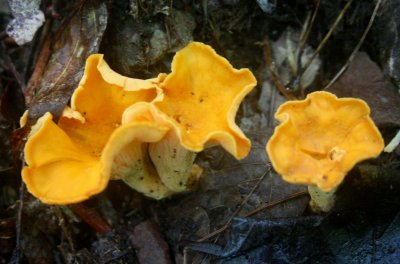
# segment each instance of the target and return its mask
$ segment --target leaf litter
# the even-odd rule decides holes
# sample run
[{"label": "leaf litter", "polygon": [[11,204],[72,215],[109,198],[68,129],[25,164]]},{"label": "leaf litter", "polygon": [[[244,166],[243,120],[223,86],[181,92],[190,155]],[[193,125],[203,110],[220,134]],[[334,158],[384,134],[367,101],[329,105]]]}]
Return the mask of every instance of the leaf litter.
[{"label": "leaf litter", "polygon": [[[112,2],[85,1],[76,6],[65,4],[44,2],[43,6],[51,7],[61,14],[61,19],[53,21],[56,33],[52,45],[38,50],[51,50],[44,67],[30,96],[31,122],[48,110],[59,115],[79,81],[87,54],[101,51],[119,73],[141,78],[151,76],[168,68],[172,53],[193,39],[212,44],[237,67],[251,67],[260,84],[239,110],[239,122],[254,144],[250,155],[242,161],[236,161],[220,148],[211,148],[200,154],[196,162],[205,169],[203,178],[194,191],[159,202],[152,201],[117,183],[111,183],[106,192],[84,203],[84,215],[98,222],[93,223],[72,209],[43,205],[25,193],[21,225],[21,256],[18,260],[73,263],[79,262],[146,263],[139,258],[141,248],[147,243],[137,239],[142,236],[133,229],[144,225],[149,231],[158,230],[151,243],[168,245],[170,256],[164,254],[163,260],[179,263],[252,263],[262,262],[369,263],[391,262],[398,259],[399,182],[396,178],[399,168],[399,154],[395,152],[381,155],[380,159],[364,162],[352,170],[348,178],[338,191],[338,202],[329,215],[314,215],[307,209],[308,197],[302,194],[306,187],[287,184],[269,168],[265,145],[276,123],[272,118],[274,110],[284,99],[272,81],[262,44],[267,36],[270,43],[276,43],[288,28],[302,30],[303,22],[314,17],[315,22],[306,24],[309,33],[305,47],[317,48],[334,22],[343,11],[344,4],[321,3],[319,7],[307,2],[291,6],[285,3],[271,4],[267,1],[205,1],[201,3],[150,1],[131,1],[122,3]],[[362,98],[369,103],[374,118],[385,137],[390,139],[398,128],[398,88],[381,70],[378,65],[388,65],[389,58],[396,62],[396,55],[386,56],[367,43],[379,42],[381,50],[384,41],[380,39],[377,27],[386,18],[378,17],[361,49],[342,76],[330,89],[339,96],[352,96]],[[358,42],[375,6],[374,4],[353,1],[318,54],[321,63],[313,80],[304,92],[321,89],[340,70]],[[6,261],[11,259],[15,236],[11,229],[15,219],[18,186],[20,182],[18,169],[7,170],[12,167],[9,138],[10,130],[17,128],[14,115],[7,128],[1,127],[1,144],[5,146],[6,171],[0,171],[2,178],[0,224],[1,244],[8,245],[1,254],[0,259]],[[302,93],[294,83],[302,67],[308,64],[306,60],[296,66],[298,70],[281,73],[285,68],[278,70],[275,77],[292,94],[301,97]],[[21,89],[10,68],[2,67],[1,92],[9,80],[13,80],[12,89]],[[20,63],[27,58],[11,53],[16,69],[21,72]],[[106,224],[112,229],[103,233],[96,229],[96,223]],[[398,3],[388,1],[381,4],[385,13]],[[91,209],[98,213],[97,218],[90,216]],[[6,53],[15,49],[7,43]],[[297,62],[301,53],[293,54]],[[33,49],[28,43],[23,49]],[[349,26],[356,34],[349,34]],[[397,73],[389,68],[389,75]]]}]

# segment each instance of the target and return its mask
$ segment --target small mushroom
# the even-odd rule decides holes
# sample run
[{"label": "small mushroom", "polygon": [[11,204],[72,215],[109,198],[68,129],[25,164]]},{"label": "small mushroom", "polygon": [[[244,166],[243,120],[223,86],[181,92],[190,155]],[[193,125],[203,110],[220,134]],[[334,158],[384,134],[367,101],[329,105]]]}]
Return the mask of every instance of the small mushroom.
[{"label": "small mushroom", "polygon": [[275,132],[268,142],[266,149],[274,169],[282,176],[284,180],[290,183],[309,185],[309,191],[312,199],[311,204],[315,210],[328,211],[332,208],[336,188],[340,185],[345,176],[355,164],[363,160],[376,157],[381,153],[384,147],[384,142],[380,133],[369,116],[370,110],[367,104],[362,100],[353,98],[338,98],[331,93],[320,91],[309,94],[305,100],[299,101],[290,101],[281,105],[274,116],[281,124],[275,128]]},{"label": "small mushroom", "polygon": [[[110,177],[110,172],[105,169],[108,165],[101,157],[107,144],[112,144],[109,140],[114,131],[120,126],[123,111],[129,106],[140,101],[150,102],[156,97],[158,88],[155,83],[159,81],[158,79],[146,80],[131,79],[118,74],[111,70],[103,59],[101,54],[91,55],[87,60],[84,75],[71,100],[71,108],[67,107],[56,124],[51,114],[47,113],[37,121],[36,125],[32,126],[24,151],[27,165],[22,172],[23,179],[31,193],[43,202],[53,204],[67,204],[82,201],[93,195],[102,191],[106,186]],[[26,114],[20,119],[23,125],[26,121]]]}]

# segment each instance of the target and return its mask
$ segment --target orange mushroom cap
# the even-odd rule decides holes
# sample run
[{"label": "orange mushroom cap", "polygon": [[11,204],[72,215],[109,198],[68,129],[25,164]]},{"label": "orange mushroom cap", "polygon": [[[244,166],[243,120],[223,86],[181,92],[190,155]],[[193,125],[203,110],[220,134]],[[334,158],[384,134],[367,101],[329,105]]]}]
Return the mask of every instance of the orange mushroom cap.
[{"label": "orange mushroom cap", "polygon": [[380,133],[369,116],[370,110],[367,104],[362,100],[353,98],[338,98],[331,93],[320,91],[309,94],[305,100],[299,101],[290,101],[281,105],[275,114],[275,118],[281,123],[275,130],[267,145],[266,149],[272,164],[275,169],[287,182],[300,184],[317,185],[322,191],[330,191],[340,184],[349,170],[360,161],[378,156],[384,148],[384,142]]},{"label": "orange mushroom cap", "polygon": [[86,120],[82,124],[81,119],[71,118],[71,114],[63,115],[58,122],[58,126],[66,132],[78,144],[92,150],[93,154],[100,155],[111,134],[120,124],[123,111],[128,107],[134,103],[142,101],[150,102],[156,97],[158,88],[156,84],[159,79],[142,80],[125,77],[113,71],[103,59],[103,55],[99,54],[95,54],[90,56],[87,60],[84,75],[79,86],[72,95],[71,104],[71,110],[79,113]]},{"label": "orange mushroom cap", "polygon": [[163,92],[154,104],[171,119],[182,144],[187,149],[196,152],[203,150],[205,146],[219,143],[229,152],[238,159],[244,158],[250,150],[250,141],[235,123],[236,113],[241,102],[256,84],[256,79],[248,69],[235,70],[226,59],[218,55],[210,46],[197,42],[193,42],[175,54],[172,64],[172,71],[160,85]]},{"label": "orange mushroom cap", "polygon": [[39,118],[37,122],[32,128],[29,138],[25,146],[25,160],[28,165],[22,169],[22,177],[30,193],[45,203],[54,204],[61,204],[78,202],[86,199],[93,195],[102,191],[107,184],[109,176],[102,173],[100,164],[96,158],[86,149],[81,148],[74,143],[69,136],[56,125],[52,120],[52,114],[46,113],[43,117]]},{"label": "orange mushroom cap", "polygon": [[122,114],[126,107],[140,101],[152,101],[157,95],[157,88],[155,84],[159,80],[138,80],[125,77],[116,73],[110,69],[100,54],[90,56],[87,60],[84,75],[79,86],[73,94],[71,102],[71,108],[66,108],[59,120],[57,125],[53,122],[51,114],[47,113],[38,120],[37,124],[33,126],[24,150],[26,162],[28,166],[23,169],[22,174],[28,189],[32,194],[45,203],[64,204],[79,202],[103,190],[106,186],[110,177],[109,164],[101,159],[102,153],[112,134],[120,125]]}]

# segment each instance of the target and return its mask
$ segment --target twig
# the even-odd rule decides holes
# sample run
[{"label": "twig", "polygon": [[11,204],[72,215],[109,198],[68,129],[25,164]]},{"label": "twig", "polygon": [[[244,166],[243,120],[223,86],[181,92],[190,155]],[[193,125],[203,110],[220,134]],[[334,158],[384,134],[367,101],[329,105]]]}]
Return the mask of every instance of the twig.
[{"label": "twig", "polygon": [[49,59],[51,55],[51,51],[52,35],[48,34],[42,45],[39,57],[37,61],[33,72],[26,87],[23,91],[23,92],[25,99],[26,104],[29,105],[32,96],[35,91],[40,83],[46,66]]},{"label": "twig", "polygon": [[253,215],[263,210],[268,209],[284,202],[286,202],[308,194],[308,192],[306,191],[301,191],[303,192],[298,192],[290,195],[281,199],[274,201],[266,203],[248,213],[243,217],[248,217]]},{"label": "twig", "polygon": [[247,203],[251,196],[254,192],[259,186],[263,180],[264,180],[265,176],[269,174],[271,170],[271,169],[270,165],[266,170],[261,176],[253,187],[251,191],[249,192],[235,211],[230,217],[226,223],[222,227],[218,229],[198,240],[196,241],[199,242],[203,242],[221,233],[227,229],[230,225],[233,219],[241,210],[246,203]]},{"label": "twig", "polygon": [[339,23],[342,19],[349,8],[353,0],[349,0],[338,16],[330,29],[323,39],[320,43],[310,59],[306,64],[302,70],[300,72],[300,79],[301,77],[301,76],[308,68],[319,53],[321,49],[325,46],[326,43],[333,33]]},{"label": "twig", "polygon": [[264,49],[266,63],[268,67],[271,74],[272,80],[277,88],[288,100],[293,100],[297,98],[293,95],[293,94],[288,91],[283,83],[279,77],[279,75],[276,70],[273,62],[271,50],[268,39],[265,39],[262,43],[262,45]]},{"label": "twig", "polygon": [[400,143],[400,129],[396,134],[394,138],[385,146],[384,151],[385,152],[389,153],[394,151]]},{"label": "twig", "polygon": [[85,222],[96,232],[99,233],[104,233],[108,232],[112,229],[111,228],[100,216],[94,209],[90,208],[89,208],[81,203],[77,204],[73,204],[69,207]]},{"label": "twig", "polygon": [[202,9],[204,16],[203,18],[205,22],[206,21],[208,20],[208,1],[206,0],[202,0],[201,5],[202,5]]},{"label": "twig", "polygon": [[299,50],[297,58],[297,70],[296,74],[295,83],[298,84],[298,88],[294,89],[296,90],[299,89],[300,91],[300,96],[304,98],[304,88],[301,84],[301,77],[302,61],[301,61],[304,50],[306,44],[310,34],[315,21],[316,16],[318,12],[320,5],[320,0],[317,0],[316,3],[313,13],[311,17],[311,18],[307,24],[306,30],[304,34],[300,39],[300,43]]},{"label": "twig", "polygon": [[69,245],[71,251],[74,252],[75,252],[75,248],[74,243],[71,237],[71,235],[65,223],[65,218],[59,206],[53,206],[52,208],[54,213],[57,217],[58,221],[58,225],[59,225]]},{"label": "twig", "polygon": [[214,170],[213,169],[212,173],[222,172],[224,171],[228,171],[232,169],[241,168],[242,166],[246,166],[250,165],[257,166],[265,165],[265,163],[257,163],[253,162],[255,163],[239,163],[239,164],[228,167],[223,168]]},{"label": "twig", "polygon": [[369,31],[372,26],[378,11],[381,4],[382,0],[378,0],[378,1],[375,6],[374,10],[372,14],[368,24],[362,36],[353,51],[343,67],[340,70],[328,84],[323,88],[325,89],[329,88],[333,83],[337,81],[337,80],[347,68],[349,65],[353,60],[356,54],[360,48],[364,41]]},{"label": "twig", "polygon": [[16,229],[16,243],[15,248],[13,254],[13,263],[17,264],[21,263],[21,234],[22,218],[22,214],[24,203],[25,184],[22,180],[21,183],[19,191],[19,200],[17,216]]},{"label": "twig", "polygon": [[[256,222],[253,222],[245,233],[241,235],[239,241],[236,242],[235,245],[228,246],[228,248],[223,248],[222,246],[208,243],[188,242],[185,247],[184,250],[184,254],[187,256],[188,249],[199,252],[209,254],[216,256],[220,258],[227,258],[237,253],[243,246],[253,230],[255,225],[256,225]],[[187,257],[186,256],[184,263],[188,263]],[[205,260],[204,258],[203,261]]]},{"label": "twig", "polygon": [[49,16],[46,20],[43,26],[40,30],[40,36],[38,33],[38,35],[32,42],[32,44],[27,61],[24,68],[23,74],[25,79],[29,80],[33,70],[35,70],[34,67],[40,55],[43,44],[48,35],[51,34],[50,30],[53,23],[53,18]]},{"label": "twig", "polygon": [[314,9],[310,22],[308,24],[307,29],[305,33],[301,39],[300,46],[299,50],[302,52],[304,50],[305,46],[306,43],[311,32],[311,30],[314,24],[316,16],[318,12],[320,5],[320,0],[315,1],[317,2]]},{"label": "twig", "polygon": [[14,64],[12,60],[7,52],[6,46],[5,46],[4,42],[0,42],[1,47],[3,51],[5,63],[5,65],[7,68],[7,70],[11,72],[18,85],[20,86],[21,90],[23,90],[25,86],[25,82],[23,78],[16,69]]},{"label": "twig", "polygon": [[0,173],[2,173],[7,172],[12,170],[14,168],[11,166],[7,166],[9,167],[0,168]]}]

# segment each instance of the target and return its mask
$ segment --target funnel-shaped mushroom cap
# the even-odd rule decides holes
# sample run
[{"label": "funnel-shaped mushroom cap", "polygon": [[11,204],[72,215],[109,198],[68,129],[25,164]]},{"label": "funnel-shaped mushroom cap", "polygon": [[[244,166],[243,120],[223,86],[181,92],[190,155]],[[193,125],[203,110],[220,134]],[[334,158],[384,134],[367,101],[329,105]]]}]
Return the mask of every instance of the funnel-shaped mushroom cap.
[{"label": "funnel-shaped mushroom cap", "polygon": [[52,120],[52,116],[48,113],[43,116],[32,129],[25,147],[25,158],[28,166],[23,169],[23,178],[29,191],[43,202],[57,204],[65,204],[79,202],[103,190],[108,182],[110,175],[107,165],[101,159],[102,152],[114,130],[119,127],[124,109],[133,104],[140,101],[151,101],[156,97],[157,89],[153,80],[138,80],[125,77],[113,72],[103,60],[101,55],[92,55],[87,60],[84,75],[80,84],[74,93],[71,102],[71,108],[66,108],[59,120],[57,126]]},{"label": "funnel-shaped mushroom cap", "polygon": [[256,84],[256,79],[248,69],[235,70],[227,60],[217,54],[211,47],[201,43],[193,42],[183,49],[176,53],[172,63],[172,71],[161,84],[163,94],[160,100],[155,103],[158,108],[172,119],[178,135],[183,146],[192,151],[198,152],[204,149],[205,145],[220,144],[236,158],[241,159],[247,155],[250,148],[250,141],[235,123],[235,115],[242,100]]},{"label": "funnel-shaped mushroom cap", "polygon": [[79,86],[75,91],[71,100],[71,109],[84,117],[85,122],[75,118],[70,118],[72,114],[64,112],[58,123],[59,126],[80,145],[92,150],[93,154],[100,156],[102,150],[109,138],[111,134],[120,124],[123,111],[132,104],[142,101],[150,102],[156,97],[158,88],[155,83],[158,79],[145,80],[133,79],[120,75],[112,70],[103,59],[103,55],[98,54],[90,56],[87,60],[85,72]]},{"label": "funnel-shaped mushroom cap", "polygon": [[326,92],[315,92],[308,95],[304,101],[290,101],[281,105],[274,116],[281,124],[275,130],[267,145],[267,152],[274,168],[287,182],[300,184],[317,185],[322,191],[329,191],[338,186],[351,168],[360,161],[378,156],[383,149],[384,143],[380,133],[369,116],[370,110],[367,104],[360,99],[348,98],[338,98],[333,94]]},{"label": "funnel-shaped mushroom cap", "polygon": [[22,177],[28,188],[29,192],[44,202],[53,204],[74,203],[86,199],[91,196],[102,191],[107,184],[109,176],[102,174],[100,163],[86,149],[77,147],[69,136],[56,125],[52,120],[52,114],[46,113],[32,128],[28,141],[25,146],[25,159],[29,166],[24,168],[22,172]]}]

